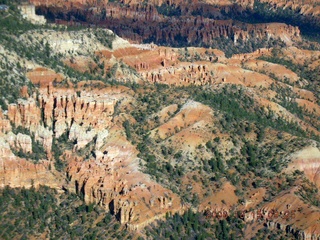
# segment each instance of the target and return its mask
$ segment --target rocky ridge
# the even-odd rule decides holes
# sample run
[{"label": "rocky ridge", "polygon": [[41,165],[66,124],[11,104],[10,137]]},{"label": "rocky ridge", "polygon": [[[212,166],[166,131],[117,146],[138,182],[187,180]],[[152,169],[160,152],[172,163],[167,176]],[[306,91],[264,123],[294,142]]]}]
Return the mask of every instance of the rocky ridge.
[{"label": "rocky ridge", "polygon": [[[214,46],[217,44],[217,39],[231,39],[235,45],[245,43],[249,41],[269,41],[270,39],[283,41],[287,44],[292,44],[292,41],[300,40],[300,32],[298,28],[289,25],[276,23],[260,24],[246,24],[232,20],[218,18],[212,19],[194,15],[193,12],[199,11],[198,6],[201,2],[193,3],[191,6],[185,3],[180,4],[181,11],[177,16],[173,15],[165,16],[157,6],[162,4],[166,4],[167,8],[177,8],[178,3],[172,2],[167,3],[158,2],[145,4],[132,2],[114,3],[101,2],[88,10],[89,3],[83,4],[78,2],[77,10],[73,9],[63,8],[59,2],[46,2],[45,4],[35,1],[41,13],[57,19],[63,15],[63,20],[69,21],[73,21],[69,14],[79,16],[79,21],[97,24],[113,30],[122,37],[138,43],[147,42],[154,42],[167,45],[177,46],[183,44],[187,45]],[[212,8],[211,4],[207,7]],[[92,11],[95,11],[94,17]],[[215,12],[219,11],[215,8]],[[68,3],[73,5],[73,2]]]}]

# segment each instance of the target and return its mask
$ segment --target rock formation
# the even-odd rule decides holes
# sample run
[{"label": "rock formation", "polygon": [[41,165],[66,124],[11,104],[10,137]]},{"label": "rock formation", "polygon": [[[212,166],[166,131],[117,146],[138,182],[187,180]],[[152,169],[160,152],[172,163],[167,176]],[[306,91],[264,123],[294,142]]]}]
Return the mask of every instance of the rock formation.
[{"label": "rock formation", "polygon": [[[180,200],[178,196],[160,185],[139,171],[139,160],[137,156],[137,150],[127,141],[121,124],[117,125],[114,121],[115,106],[122,98],[131,98],[126,88],[110,89],[105,89],[101,91],[82,91],[78,93],[71,89],[55,89],[50,83],[47,88],[41,88],[38,96],[9,105],[7,117],[2,113],[0,120],[2,132],[0,138],[1,167],[0,165],[1,186],[24,187],[41,184],[57,187],[62,186],[82,196],[85,202],[98,204],[115,215],[122,224],[127,224],[130,229],[137,229],[149,223],[151,219],[162,217],[168,212],[176,212],[181,210]],[[68,132],[68,137],[70,141],[75,143],[73,151],[66,151],[63,156],[67,164],[67,183],[63,183],[62,175],[53,169],[52,144],[54,138],[59,138],[64,132]],[[21,149],[26,153],[32,152],[32,142],[30,136],[19,133],[16,135],[11,132],[7,133],[10,129],[10,123],[16,127],[20,126],[29,129],[39,143],[43,145],[48,155],[49,160],[42,160],[38,163],[16,157],[10,149]],[[86,159],[82,156],[78,156],[77,152],[85,148]],[[88,144],[92,144],[92,148],[87,149]],[[59,176],[54,179],[54,174]]]},{"label": "rock formation", "polygon": [[[50,161],[46,160],[41,160],[36,164],[29,160],[23,159],[16,156],[15,155],[12,150],[18,151],[20,150],[25,153],[32,153],[32,142],[29,135],[19,133],[16,135],[11,132],[12,128],[11,124],[15,123],[9,120],[7,116],[0,111],[0,126],[2,127],[0,133],[0,186],[2,187],[6,186],[15,187],[28,187],[42,185],[47,185],[54,188],[61,188],[61,176],[57,173],[50,171]],[[24,118],[31,112],[27,111],[23,111],[24,115],[18,115],[23,118]],[[30,121],[23,121],[28,127],[33,126],[35,125],[30,125]],[[20,113],[21,109],[14,108]],[[21,117],[18,122],[16,123],[21,123]],[[13,118],[12,120],[17,120],[17,118]],[[51,144],[50,149],[51,151]]]},{"label": "rock formation", "polygon": [[[29,94],[26,85],[20,89],[23,98],[9,104],[6,111],[0,110],[0,186],[25,187],[44,185],[77,193],[87,204],[94,203],[115,215],[118,221],[134,231],[170,213],[182,212],[193,204],[208,218],[225,219],[236,210],[240,210],[240,216],[247,224],[259,222],[271,228],[278,228],[305,239],[319,238],[319,209],[302,200],[297,187],[283,189],[275,187],[281,193],[267,202],[265,198],[273,193],[268,185],[256,188],[256,182],[245,181],[253,176],[271,182],[276,173],[265,164],[263,171],[255,173],[246,166],[247,173],[240,167],[250,164],[246,148],[247,141],[256,143],[257,147],[262,149],[274,146],[279,152],[271,154],[284,156],[279,164],[286,164],[292,158],[286,173],[304,171],[305,176],[319,187],[319,148],[307,137],[319,135],[317,120],[310,121],[314,113],[319,114],[318,99],[302,77],[285,66],[258,59],[262,56],[272,56],[274,51],[270,48],[260,49],[252,53],[238,54],[226,59],[224,52],[214,49],[160,47],[154,44],[132,44],[118,37],[112,38],[112,48],[101,43],[93,29],[75,32],[46,30],[42,32],[36,30],[22,34],[21,39],[25,40],[34,38],[50,45],[53,54],[70,67],[85,73],[92,64],[102,69],[96,75],[101,81],[80,82],[67,72],[57,73],[49,69],[33,65],[33,69],[25,75],[39,88],[35,94]],[[265,40],[280,39],[289,45],[300,38],[300,32],[298,28],[284,24],[245,24],[231,20],[222,19],[217,7],[211,3],[222,4],[218,1],[194,1],[188,10],[185,1],[152,1],[153,5],[132,1],[121,1],[122,6],[115,2],[101,1],[95,9],[90,7],[95,1],[40,1],[33,1],[42,6],[41,11],[52,11],[53,15],[59,13],[69,23],[80,19],[67,19],[75,12],[91,23],[112,27],[136,42],[149,41],[166,42],[173,45],[180,41],[193,45],[201,42],[208,46],[215,43],[215,38],[232,40],[231,46],[256,39]],[[131,85],[132,89],[118,85],[110,87],[107,75],[112,68],[116,80],[166,84],[174,86],[206,86],[202,89],[223,95],[228,89],[226,85],[233,84],[232,94],[248,97],[237,105],[251,112],[258,111],[262,119],[281,120],[285,123],[307,130],[301,144],[290,130],[280,130],[266,123],[259,129],[260,125],[244,118],[238,122],[223,114],[223,103],[228,104],[228,99],[221,98],[220,108],[210,107],[198,101],[209,96],[197,94],[200,88],[194,89],[194,97],[200,96],[196,101],[189,99],[192,91],[160,85]],[[133,142],[145,143],[145,135],[153,155],[164,174],[177,173],[177,182],[162,179],[163,185],[141,170],[148,156],[141,157]],[[320,66],[320,52],[303,50],[299,51],[293,46],[283,50],[293,63],[312,64],[312,69]],[[182,17],[166,16],[158,9],[163,3],[173,7],[181,4]],[[210,17],[200,17],[190,13],[209,5],[207,13],[216,14],[216,18]],[[159,89],[171,94],[161,96],[153,106],[148,95]],[[127,121],[136,125],[131,144],[124,125]],[[34,143],[43,147],[45,153],[38,159],[33,159]],[[294,108],[296,102],[301,106],[308,104],[308,112],[303,119],[305,108],[296,114],[290,107]],[[178,195],[165,187],[169,185],[182,195],[187,204],[183,205]],[[290,156],[284,154],[304,145],[309,147]],[[242,8],[252,7],[253,1],[242,1],[237,4]],[[145,126],[138,126],[139,113],[147,118]],[[235,6],[226,0],[224,10],[231,11]],[[282,103],[282,92],[287,95],[289,107]],[[285,143],[292,141],[295,145],[289,150],[285,149]],[[104,36],[114,35],[110,30],[102,30]],[[62,170],[55,164],[60,161],[66,167]],[[221,169],[214,165],[218,155]],[[135,107],[140,111],[133,114],[128,113]],[[178,101],[171,100],[179,94]],[[61,81],[70,87],[65,88]]]},{"label": "rock formation", "polygon": [[[165,16],[160,13],[156,6],[163,3],[159,2],[152,4],[135,3],[131,1],[125,5],[110,3],[100,3],[100,13],[93,16],[93,12],[84,5],[78,7],[74,15],[81,16],[79,20],[85,24],[92,23],[106,27],[113,30],[120,36],[135,42],[141,43],[145,41],[175,46],[182,45],[193,45],[211,46],[217,43],[217,39],[223,38],[232,39],[236,45],[239,41],[245,42],[251,40],[280,39],[290,44],[292,40],[300,40],[300,32],[298,28],[284,24],[246,24],[236,21],[219,18],[212,19],[201,16],[196,16],[192,13],[198,11],[200,7],[195,2],[191,6],[184,3],[178,6],[183,9],[179,16]],[[75,9],[68,10],[67,8],[63,9],[58,3],[45,4],[37,3],[41,13],[53,16],[65,16],[65,20],[69,21],[74,20],[69,17],[68,11],[75,12]],[[177,3],[170,3],[174,8],[178,7]],[[206,8],[212,8],[212,6],[207,4]],[[220,11],[215,8],[215,12]]]},{"label": "rock formation", "polygon": [[18,7],[21,12],[22,16],[31,22],[35,24],[45,24],[46,22],[46,20],[44,16],[42,16],[36,15],[35,10],[35,5],[31,4],[23,4]]}]

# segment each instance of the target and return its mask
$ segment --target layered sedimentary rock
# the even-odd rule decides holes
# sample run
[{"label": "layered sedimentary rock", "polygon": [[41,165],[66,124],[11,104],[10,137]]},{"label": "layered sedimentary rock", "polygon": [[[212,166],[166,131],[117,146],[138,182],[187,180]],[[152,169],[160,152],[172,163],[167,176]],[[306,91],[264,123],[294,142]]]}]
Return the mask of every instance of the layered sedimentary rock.
[{"label": "layered sedimentary rock", "polygon": [[[88,203],[96,203],[116,215],[119,221],[132,229],[138,229],[169,212],[173,213],[184,209],[177,195],[157,183],[149,176],[140,172],[140,160],[137,156],[137,150],[127,139],[122,125],[127,116],[126,111],[134,106],[133,92],[124,87],[112,87],[105,88],[92,90],[88,86],[96,81],[80,83],[72,89],[58,89],[53,87],[55,80],[59,82],[64,76],[43,68],[39,68],[27,74],[31,81],[40,86],[39,94],[30,97],[26,88],[21,91],[26,100],[20,100],[15,104],[10,104],[7,112],[0,111],[0,174],[1,186],[9,185],[16,187],[44,184],[77,193]],[[293,83],[298,85],[302,82],[297,75],[282,66],[255,59],[260,56],[271,54],[271,49],[262,49],[251,54],[238,54],[227,60],[221,51],[201,48],[171,49],[150,44],[142,45],[130,45],[125,41],[118,41],[113,50],[100,47],[92,40],[90,30],[86,36],[83,31],[75,37],[69,32],[64,34],[63,39],[59,39],[60,33],[51,31],[46,37],[56,53],[77,52],[79,59],[91,49],[103,62],[111,66],[118,61],[136,69],[142,80],[152,83],[160,83],[176,85],[207,85],[211,87],[227,84],[240,84],[255,99],[254,103],[272,111],[279,116],[291,122],[304,123],[286,109],[272,100],[276,96],[274,91],[268,91],[270,86],[286,86],[280,81],[260,72],[262,70],[290,77]],[[152,129],[150,137],[157,141],[163,141],[164,146],[173,146],[193,154],[214,137],[220,137],[226,151],[236,147],[227,134],[222,134],[212,128],[213,119],[219,117],[210,108],[194,101],[188,101],[179,106],[175,104],[166,107],[158,113],[160,124]],[[181,33],[193,42],[203,38],[208,44],[215,36],[232,38],[236,45],[253,37],[262,38],[279,38],[290,43],[291,38],[299,38],[299,30],[284,24],[273,24],[251,25],[239,29],[230,21],[211,20],[206,18],[192,17],[180,25],[178,18],[172,18],[179,28],[172,33],[156,33],[158,42],[162,39],[176,41],[176,33]],[[218,193],[207,197],[200,204],[199,211],[207,211],[211,215],[221,214],[225,217],[235,209],[231,206],[238,204],[239,199],[235,193],[235,187],[229,184]],[[280,219],[265,222],[271,227],[278,227],[306,237],[317,236],[318,223],[303,224],[286,224],[288,213],[279,202],[284,201],[281,197],[276,206],[271,206],[269,212],[277,211],[283,212]],[[142,6],[138,6],[138,11],[129,7],[120,10],[114,4],[108,13],[115,17],[109,21],[121,21],[122,18],[142,21],[154,19],[166,23],[171,20],[158,14],[155,8],[147,7],[142,11],[151,12],[151,15],[139,15]],[[309,159],[303,151],[294,162],[300,167],[295,169],[303,170],[309,179],[318,184],[319,180],[318,151],[313,148],[314,154]],[[16,157],[13,152],[21,149],[23,153],[32,153],[32,140],[39,142],[45,149],[48,157],[36,163]],[[62,173],[55,171],[52,147],[56,141],[61,141],[65,146],[59,159],[65,163],[66,167]],[[263,193],[253,192],[244,202],[245,207],[255,207],[263,201]],[[291,87],[300,97],[308,99],[315,105],[317,98],[308,90]],[[12,134],[21,126],[31,132],[30,137],[24,133]],[[189,189],[196,185],[195,180],[181,185]],[[312,221],[319,215],[317,208],[311,209]],[[261,213],[259,208],[249,220],[257,220]],[[201,157],[208,159],[212,156],[203,150]],[[192,25],[201,28],[198,32],[192,31]],[[208,29],[214,29],[209,34],[205,35]],[[254,132],[248,139],[255,138]],[[145,37],[152,33],[145,32]],[[143,40],[137,34],[137,39]],[[276,135],[278,131],[269,134]],[[229,201],[224,201],[227,195]],[[296,55],[292,54],[297,61]]]},{"label": "layered sedimentary rock", "polygon": [[36,130],[40,123],[41,117],[41,113],[40,109],[37,105],[36,99],[30,98],[26,100],[19,99],[17,104],[10,104],[8,107],[8,118],[16,127],[21,126],[32,130],[32,131]]},{"label": "layered sedimentary rock", "polygon": [[[122,4],[110,3],[103,2],[89,9],[90,3],[81,5],[78,1],[77,7],[71,8],[63,8],[58,2],[42,3],[38,1],[39,9],[40,12],[55,19],[62,18],[72,24],[75,20],[87,24],[97,24],[113,30],[120,36],[140,43],[144,41],[176,46],[181,44],[188,45],[192,45],[211,46],[217,43],[217,39],[222,38],[232,39],[236,45],[240,40],[241,42],[250,40],[257,41],[273,39],[280,39],[290,44],[292,40],[300,40],[300,32],[298,28],[284,24],[246,24],[231,20],[221,16],[220,9],[215,6],[205,3],[200,3],[196,2],[191,5],[184,3],[180,5],[177,3],[166,2],[166,7],[175,9],[179,8],[179,12],[175,14],[171,13],[167,16],[163,15],[162,11],[158,7],[162,2],[149,3],[149,4],[130,2]],[[206,14],[202,14],[205,9],[212,9]],[[224,8],[225,6],[218,4],[218,7]],[[216,17],[211,18],[215,11]],[[201,12],[198,16],[194,13]],[[208,15],[209,18],[203,17]],[[203,4],[206,4],[204,8]]]},{"label": "layered sedimentary rock", "polygon": [[139,167],[139,161],[136,155],[137,153],[133,146],[126,140],[124,135],[118,127],[112,127],[109,134],[105,137],[103,145],[94,152],[95,158],[91,158],[85,161],[81,158],[67,157],[72,159],[67,170],[68,178],[78,194],[83,195],[86,202],[94,202],[115,214],[121,223],[128,224],[129,228],[134,229],[140,228],[151,221],[155,218],[163,216],[167,212],[175,212],[181,210],[179,198],[169,190],[164,188],[152,180],[146,175],[138,171]]},{"label": "layered sedimentary rock", "polygon": [[[153,41],[159,43],[175,45],[182,44],[200,45],[209,46],[214,44],[217,38],[231,38],[236,44],[239,40],[246,41],[253,39],[268,39],[270,38],[286,40],[293,39],[299,39],[300,35],[299,29],[285,24],[244,24],[231,20],[217,20],[196,16],[165,17],[158,14],[154,8],[139,7],[139,5],[126,8],[112,7],[108,9],[106,14],[107,18],[103,24],[112,29],[121,36],[138,42],[147,41]],[[134,31],[123,31],[125,25],[131,26]],[[142,30],[141,23],[145,24]],[[162,26],[160,27],[155,27],[155,24]],[[138,32],[140,34],[134,34]]]},{"label": "layered sedimentary rock", "polygon": [[[29,160],[17,157],[13,152],[13,150],[17,151],[21,151],[24,153],[32,153],[32,141],[29,135],[19,133],[16,135],[11,132],[12,127],[10,122],[5,115],[1,111],[0,116],[0,121],[3,127],[0,133],[0,186],[3,187],[7,186],[14,187],[27,187],[42,185],[47,185],[54,188],[59,188],[60,175],[51,171],[50,170],[51,161],[46,160],[38,160],[37,164]],[[29,112],[23,112],[27,114]]]},{"label": "layered sedimentary rock", "polygon": [[[115,119],[115,106],[123,99],[130,99],[129,90],[123,87],[91,91],[77,91],[70,89],[55,89],[50,83],[47,88],[40,88],[38,96],[9,105],[7,116],[1,112],[0,122],[2,127],[2,132],[0,136],[0,144],[1,162],[0,166],[1,186],[8,185],[14,187],[28,187],[41,184],[59,188],[64,187],[83,196],[86,203],[97,203],[115,215],[122,224],[127,224],[130,229],[137,229],[158,218],[162,218],[168,212],[175,212],[183,210],[179,197],[171,191],[158,184],[147,175],[139,171],[139,160],[137,156],[137,151],[126,138],[121,122]],[[5,133],[10,130],[10,121],[13,126],[27,128],[37,141],[44,146],[47,153],[48,160],[41,160],[37,163],[16,157],[11,149],[21,149],[26,153],[32,153],[32,142],[30,136],[20,133],[16,135],[11,132]],[[63,182],[63,174],[54,170],[52,147],[53,139],[59,137],[66,132],[70,142],[74,144],[73,150],[67,151],[61,156],[66,164],[67,182]]]},{"label": "layered sedimentary rock", "polygon": [[291,163],[286,171],[293,171],[298,170],[303,171],[307,178],[318,187],[320,187],[320,150],[316,146],[311,146],[293,154],[292,159],[292,163]]}]

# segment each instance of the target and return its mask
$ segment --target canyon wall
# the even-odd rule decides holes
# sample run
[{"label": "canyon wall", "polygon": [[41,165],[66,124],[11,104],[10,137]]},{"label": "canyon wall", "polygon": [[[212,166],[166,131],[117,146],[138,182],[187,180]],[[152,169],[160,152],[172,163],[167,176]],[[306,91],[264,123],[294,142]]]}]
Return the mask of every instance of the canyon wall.
[{"label": "canyon wall", "polygon": [[[130,229],[137,229],[148,224],[150,220],[164,217],[167,212],[173,212],[181,211],[182,207],[178,196],[154,181],[147,175],[139,171],[139,160],[136,149],[126,138],[122,124],[115,113],[115,109],[123,99],[131,99],[129,90],[121,87],[92,91],[77,91],[70,89],[55,89],[51,84],[46,88],[41,88],[38,95],[34,94],[33,98],[20,101],[16,104],[10,104],[6,115],[1,111],[0,120],[1,131],[0,138],[0,144],[1,162],[0,166],[1,186],[22,187],[28,187],[42,185],[46,185],[60,189],[67,189],[80,195],[86,203],[95,203],[114,214],[122,224],[127,224]],[[44,148],[47,154],[46,159],[26,159],[15,156],[14,152],[20,150],[25,153],[32,153],[32,142],[30,136],[20,133],[16,135],[12,132],[12,127],[27,129],[30,133]],[[54,162],[53,141],[66,132],[68,137],[65,144],[72,143],[73,148],[65,151],[61,149],[63,153],[59,157],[66,165],[67,180],[65,180],[64,173],[54,169]]]},{"label": "canyon wall", "polygon": [[[161,2],[157,2],[153,4],[136,3],[132,2],[114,3],[102,3],[90,8],[86,4],[77,6],[76,8],[64,8],[58,3],[53,1],[45,4],[38,2],[34,2],[38,5],[38,12],[45,15],[53,20],[66,20],[67,22],[57,22],[67,24],[74,24],[76,22],[88,25],[92,24],[97,25],[111,29],[121,37],[125,38],[137,43],[148,42],[173,46],[215,46],[223,39],[223,41],[232,40],[234,44],[243,44],[243,42],[252,41],[256,43],[260,41],[281,40],[290,45],[293,40],[300,40],[300,32],[298,28],[289,25],[277,23],[261,24],[254,24],[242,23],[222,16],[217,6],[207,5],[203,6],[204,3],[180,4],[174,3],[166,5],[168,9],[173,8],[173,13],[163,13],[158,6]],[[206,15],[201,12],[206,9],[210,9]],[[179,6],[179,11],[174,10]],[[197,14],[200,10],[201,14]]]}]

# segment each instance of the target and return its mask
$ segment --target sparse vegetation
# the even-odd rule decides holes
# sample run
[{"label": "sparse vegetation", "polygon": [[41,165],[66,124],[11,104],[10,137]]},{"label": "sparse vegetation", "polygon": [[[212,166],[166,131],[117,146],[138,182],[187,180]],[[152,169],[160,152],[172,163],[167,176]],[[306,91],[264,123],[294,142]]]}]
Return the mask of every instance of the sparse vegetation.
[{"label": "sparse vegetation", "polygon": [[295,193],[298,195],[308,204],[310,204],[317,207],[320,207],[320,199],[319,192],[317,186],[313,183],[306,179],[304,179],[302,184],[298,191]]},{"label": "sparse vegetation", "polygon": [[[115,94],[125,93],[124,99],[117,102],[114,113],[106,113],[113,131],[119,132],[122,142],[124,135],[139,152],[140,169],[134,164],[135,171],[141,170],[163,186],[178,195],[184,207],[181,212],[173,215],[168,211],[165,220],[157,220],[137,233],[129,232],[112,216],[96,204],[84,204],[84,191],[78,189],[78,182],[74,183],[78,195],[68,192],[72,187],[63,187],[64,193],[42,186],[37,189],[13,189],[6,187],[0,191],[0,239],[11,239],[47,238],[54,239],[227,239],[245,239],[246,226],[252,224],[241,220],[235,213],[238,206],[250,204],[257,208],[299,185],[294,194],[310,206],[320,208],[318,187],[306,180],[302,172],[284,173],[294,153],[308,146],[319,146],[319,120],[316,111],[308,111],[306,107],[300,107],[296,101],[301,96],[292,89],[297,86],[286,79],[278,80],[274,73],[261,72],[276,80],[269,87],[248,87],[230,82],[212,83],[201,86],[193,85],[181,87],[162,84],[135,83],[133,77],[143,81],[138,72],[127,64],[124,57],[108,62],[103,54],[85,53],[90,65],[82,72],[66,65],[65,60],[69,56],[73,62],[78,53],[71,51],[65,54],[57,53],[44,38],[37,37],[38,33],[51,30],[64,31],[79,31],[82,37],[94,38],[110,49],[115,35],[98,28],[63,28],[47,26],[36,26],[22,19],[14,4],[7,0],[0,1],[11,6],[9,13],[0,12],[0,48],[0,107],[5,110],[20,97],[20,88],[27,84],[30,96],[37,88],[26,77],[27,61],[47,67],[67,77],[61,82],[53,81],[54,87],[70,87],[68,83],[73,83],[76,89],[72,97],[80,99],[84,94],[81,88],[90,87],[97,95],[106,86],[114,86]],[[111,151],[96,148],[98,135],[90,137],[91,141],[81,148],[76,148],[77,140],[69,140],[69,127],[75,122],[82,128],[84,119],[72,119],[65,132],[57,139],[55,126],[57,113],[52,110],[53,124],[51,128],[40,122],[53,133],[52,152],[55,169],[51,172],[63,177],[68,165],[67,156],[77,157],[77,164],[86,161],[90,167],[103,166],[108,174],[118,167],[128,175],[132,172],[123,170],[126,162],[119,164]],[[209,49],[200,53],[184,46],[192,45],[218,48],[225,51],[227,58],[235,53],[250,52],[262,47],[284,46],[283,41],[272,39],[257,39],[252,37],[235,45],[232,38],[215,38],[210,46],[200,42],[190,42],[182,33],[172,36],[169,41],[160,44],[185,47],[172,52],[178,54],[179,60],[187,62],[204,61],[208,64],[227,65],[231,62],[234,68],[244,64],[238,59],[220,59]],[[320,73],[317,67],[311,69],[310,64],[320,59],[307,60],[304,64],[298,64],[276,47],[269,57],[263,56],[258,59],[282,65],[295,72],[299,76],[302,87],[310,90],[319,104],[318,82]],[[32,129],[12,126],[12,133],[31,136],[32,154],[14,146],[10,148],[16,156],[37,162],[48,157],[43,145],[37,141]],[[198,209],[204,209],[204,203],[209,206],[220,205],[230,210],[227,217],[211,219]],[[291,234],[262,227],[253,239],[269,239],[292,238]],[[185,9],[164,3],[156,8],[162,15],[179,17]],[[237,203],[230,206],[228,196],[218,199],[218,205],[210,202],[225,185],[235,187],[231,192]],[[135,186],[128,186],[116,191],[116,195],[124,195],[134,187],[151,192],[142,181]],[[109,181],[106,173],[106,180],[99,180],[100,194],[110,194],[104,192],[104,181]],[[295,18],[296,14],[288,9],[281,18]],[[189,106],[193,104],[204,112],[194,114]],[[84,14],[72,12],[78,20],[86,20]],[[66,184],[73,184],[69,172],[65,176]],[[218,76],[220,71],[211,70],[204,73]],[[255,2],[255,11],[261,14],[261,6]],[[276,105],[262,105],[263,100],[270,101]],[[162,202],[172,201],[170,197],[156,200]],[[170,68],[180,63],[175,58]],[[267,19],[274,17],[272,13],[265,13]],[[77,84],[80,80],[88,80],[83,85]],[[8,119],[8,112],[3,111],[4,119]],[[151,203],[142,198],[151,210]],[[101,141],[104,148],[110,142]],[[109,1],[115,4],[124,4],[117,1]],[[161,22],[160,27],[166,28],[165,23]],[[251,198],[253,192],[260,196]],[[92,131],[94,124],[86,129]],[[143,53],[149,50],[137,49]],[[66,108],[62,114],[68,115]],[[267,96],[270,89],[272,97]],[[205,117],[197,119],[202,113]],[[136,158],[134,149],[131,154]],[[139,200],[130,204],[139,204]],[[90,169],[91,173],[99,172]],[[199,14],[194,10],[193,15]]]}]

